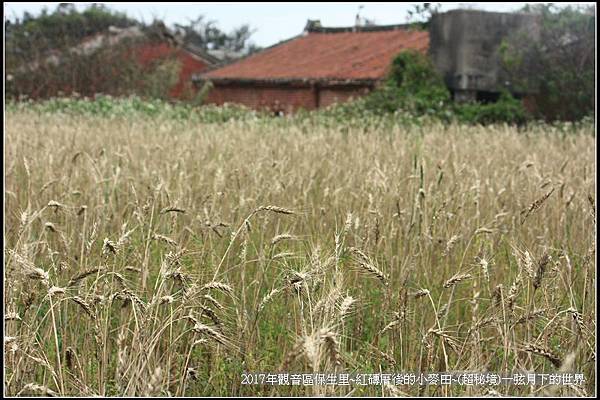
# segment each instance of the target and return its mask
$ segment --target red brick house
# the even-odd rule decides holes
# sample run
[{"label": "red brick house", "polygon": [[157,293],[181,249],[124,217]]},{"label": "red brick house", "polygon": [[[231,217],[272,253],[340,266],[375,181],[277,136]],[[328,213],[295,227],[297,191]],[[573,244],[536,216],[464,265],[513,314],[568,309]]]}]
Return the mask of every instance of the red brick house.
[{"label": "red brick house", "polygon": [[[136,26],[126,28],[110,27],[107,31],[93,35],[84,39],[77,45],[68,49],[62,53],[58,51],[49,51],[48,55],[40,60],[21,67],[17,72],[22,75],[29,74],[43,77],[47,67],[57,67],[63,63],[66,53],[82,56],[89,56],[104,48],[114,47],[126,43],[125,60],[122,51],[107,54],[103,63],[87,64],[73,73],[70,80],[52,80],[51,76],[43,80],[42,84],[38,85],[28,92],[29,96],[33,98],[52,96],[59,94],[71,94],[75,92],[92,95],[99,91],[108,94],[112,94],[110,85],[106,85],[106,81],[114,81],[113,89],[118,89],[118,82],[120,77],[117,72],[106,72],[111,66],[121,62],[136,61],[140,66],[149,68],[157,62],[170,58],[176,59],[180,67],[176,84],[169,90],[169,97],[175,99],[182,99],[194,94],[191,78],[192,74],[212,68],[222,63],[219,59],[192,45],[186,44],[174,36],[164,27],[159,26],[148,31]],[[44,92],[40,93],[41,88]]]},{"label": "red brick house", "polygon": [[213,86],[208,94],[206,102],[220,105],[226,103],[238,103],[254,108],[288,113],[300,109],[310,110],[326,106],[368,93],[385,77],[394,57],[403,50],[410,49],[427,52],[429,44],[429,34],[425,31],[413,30],[404,25],[350,27],[346,28],[331,28],[321,27],[318,21],[309,21],[303,34],[282,42],[230,64],[194,76],[193,80],[198,88],[209,80]]},{"label": "red brick house", "polygon": [[213,68],[221,62],[201,49],[189,44],[185,44],[177,38],[163,25],[159,25],[149,32],[144,32],[138,27],[134,27],[122,29],[114,28],[104,35],[98,35],[92,40],[97,42],[96,47],[116,44],[127,38],[133,38],[138,39],[131,52],[140,65],[148,67],[154,63],[170,58],[176,59],[180,66],[178,80],[168,93],[172,99],[183,99],[193,94],[193,88],[191,84],[191,78],[193,73]]}]

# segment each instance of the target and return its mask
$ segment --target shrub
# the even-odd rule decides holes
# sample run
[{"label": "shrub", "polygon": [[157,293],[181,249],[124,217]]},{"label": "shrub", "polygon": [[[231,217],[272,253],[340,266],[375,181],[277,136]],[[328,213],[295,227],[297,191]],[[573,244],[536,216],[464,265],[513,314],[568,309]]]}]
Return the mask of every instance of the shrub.
[{"label": "shrub", "polygon": [[527,6],[523,11],[539,15],[541,21],[539,41],[524,40],[520,35],[516,34],[506,39],[501,48],[503,65],[512,83],[529,92],[535,92],[536,116],[550,120],[567,120],[574,121],[593,114],[595,109],[595,7],[557,7],[550,4],[540,4],[533,6]]},{"label": "shrub", "polygon": [[144,77],[141,84],[142,88],[142,94],[148,97],[166,100],[170,98],[171,89],[176,85],[179,80],[179,75],[181,68],[181,63],[176,57],[170,57],[165,59],[160,59],[155,62]]},{"label": "shrub", "polygon": [[430,59],[425,55],[417,51],[409,50],[401,53],[394,59],[389,75],[382,85],[365,97],[343,104],[337,104],[323,111],[324,115],[338,118],[344,118],[378,116],[391,116],[402,121],[410,123],[419,123],[426,119],[432,119],[447,122],[455,120],[465,123],[476,124],[510,123],[519,124],[525,123],[528,117],[525,109],[520,101],[516,99],[508,92],[502,93],[498,102],[486,104],[476,103],[452,103],[450,94],[441,77],[436,71]]},{"label": "shrub", "polygon": [[197,107],[187,103],[172,103],[159,99],[142,98],[138,96],[120,97],[114,97],[107,95],[97,95],[92,98],[58,97],[40,101],[7,101],[7,110],[13,111],[20,110],[32,110],[41,114],[48,113],[63,113],[67,115],[84,116],[99,116],[111,118],[153,118],[161,120],[173,120],[185,122],[191,121],[205,123],[221,123],[233,120],[253,120],[266,115],[239,105],[227,104],[223,106],[208,105]]},{"label": "shrub", "polygon": [[442,80],[435,71],[430,59],[417,51],[409,50],[401,53],[394,59],[389,76],[381,86],[365,99],[364,106],[376,113],[405,112],[412,115],[433,115],[446,108],[450,100],[450,95]]},{"label": "shrub", "polygon": [[504,123],[520,125],[526,123],[529,117],[520,100],[515,99],[507,90],[500,95],[498,102],[485,104],[479,103],[470,103],[458,104],[454,106],[454,114],[458,121],[466,123],[486,125],[496,123]]}]

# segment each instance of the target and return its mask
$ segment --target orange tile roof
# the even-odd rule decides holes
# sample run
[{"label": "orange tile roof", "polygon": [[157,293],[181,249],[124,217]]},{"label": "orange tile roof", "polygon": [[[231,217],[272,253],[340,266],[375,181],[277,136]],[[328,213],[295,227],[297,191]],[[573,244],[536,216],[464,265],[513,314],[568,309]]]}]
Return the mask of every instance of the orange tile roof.
[{"label": "orange tile roof", "polygon": [[354,32],[339,28],[326,28],[322,31],[312,31],[276,45],[233,63],[200,75],[199,79],[222,80],[324,80],[379,80],[385,76],[395,55],[406,49],[413,49],[425,52],[429,45],[429,32],[387,26],[371,28],[369,30]]}]

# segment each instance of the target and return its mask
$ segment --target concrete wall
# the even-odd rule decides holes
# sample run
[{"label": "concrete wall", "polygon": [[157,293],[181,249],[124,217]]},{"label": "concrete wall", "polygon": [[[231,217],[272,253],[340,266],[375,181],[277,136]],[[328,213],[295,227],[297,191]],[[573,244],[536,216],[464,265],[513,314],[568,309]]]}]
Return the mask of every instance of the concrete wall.
[{"label": "concrete wall", "polygon": [[503,40],[511,34],[524,34],[533,41],[539,37],[539,19],[531,15],[488,12],[473,10],[454,10],[445,13],[436,15],[432,18],[430,28],[430,55],[436,68],[442,75],[447,85],[455,94],[457,100],[463,99],[468,100],[477,91],[497,92],[503,87],[511,89],[510,84],[500,66],[499,48]]}]

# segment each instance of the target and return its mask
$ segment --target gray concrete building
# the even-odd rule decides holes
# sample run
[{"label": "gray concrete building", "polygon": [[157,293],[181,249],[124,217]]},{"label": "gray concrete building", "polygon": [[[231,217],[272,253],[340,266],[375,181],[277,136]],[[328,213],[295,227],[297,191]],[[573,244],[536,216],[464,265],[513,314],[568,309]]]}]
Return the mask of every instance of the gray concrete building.
[{"label": "gray concrete building", "polygon": [[503,40],[514,34],[522,35],[529,40],[537,40],[539,36],[540,21],[537,16],[529,14],[488,12],[476,10],[453,10],[448,12],[434,15],[429,26],[430,40],[429,53],[436,68],[441,75],[456,101],[495,101],[504,87],[519,97],[525,93],[516,93],[501,66],[499,51]]}]

